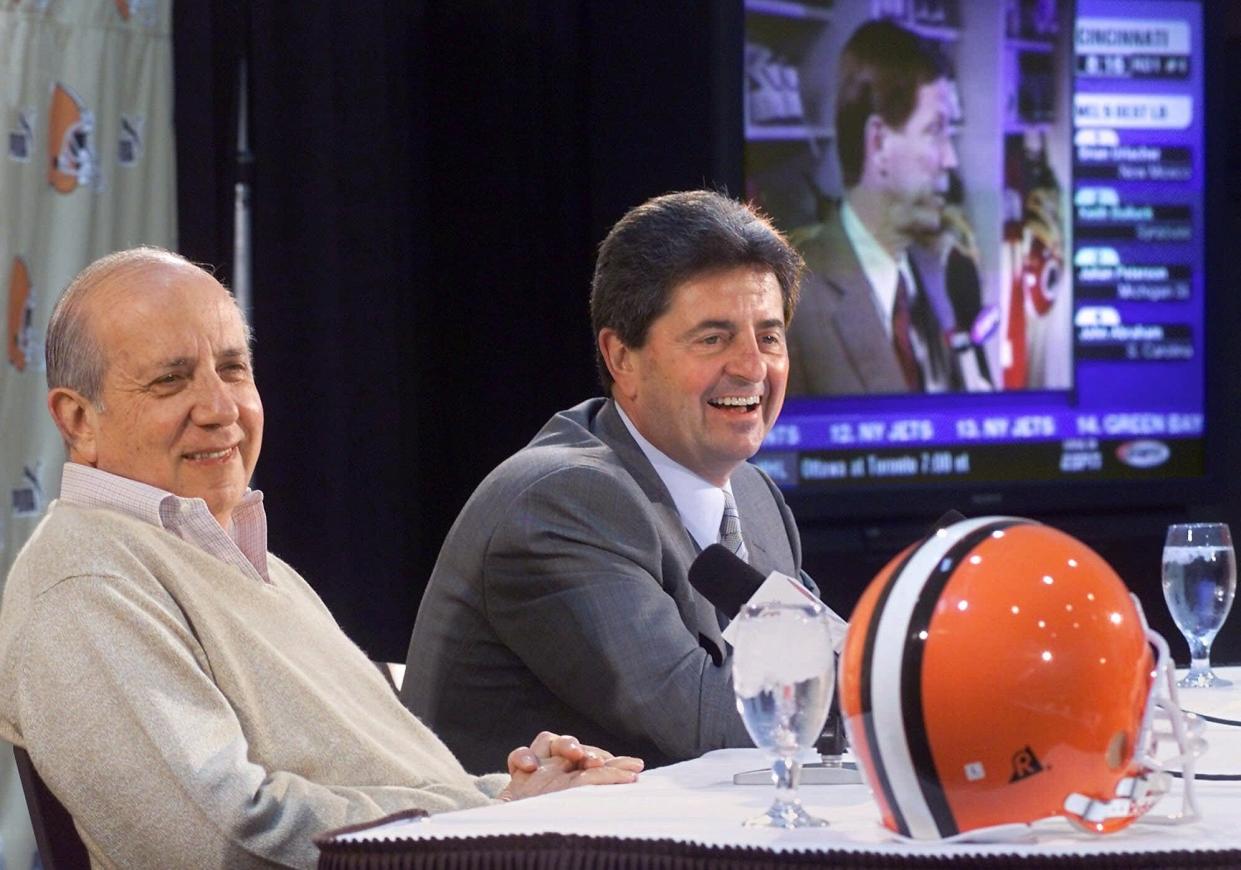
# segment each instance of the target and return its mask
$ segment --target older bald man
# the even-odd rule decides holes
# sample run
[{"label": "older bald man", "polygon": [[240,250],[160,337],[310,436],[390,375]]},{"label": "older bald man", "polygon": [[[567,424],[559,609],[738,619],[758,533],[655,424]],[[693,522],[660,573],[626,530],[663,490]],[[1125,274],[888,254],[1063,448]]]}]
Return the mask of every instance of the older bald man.
[{"label": "older bald man", "polygon": [[429,729],[407,712],[364,654],[348,640],[314,592],[291,566],[267,552],[263,495],[248,487],[262,444],[263,410],[253,375],[248,328],[231,295],[206,271],[167,251],[142,247],[104,257],[75,277],[52,313],[47,340],[48,406],[68,450],[61,493],[13,565],[0,609],[0,736],[26,748],[43,778],[71,812],[97,867],[314,866],[313,836],[327,829],[410,809],[434,812],[478,806],[578,784],[630,782],[642,765],[546,732],[509,755],[509,775],[470,776]]}]

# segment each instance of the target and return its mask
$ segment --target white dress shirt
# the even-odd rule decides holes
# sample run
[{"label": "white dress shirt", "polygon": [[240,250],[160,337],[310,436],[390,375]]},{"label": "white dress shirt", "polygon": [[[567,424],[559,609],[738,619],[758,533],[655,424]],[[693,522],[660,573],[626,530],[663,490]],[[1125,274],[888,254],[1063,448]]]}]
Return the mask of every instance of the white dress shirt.
[{"label": "white dress shirt", "polygon": [[[623,422],[671,495],[685,526],[701,550],[717,542],[724,509],[724,490],[732,492],[730,482],[722,488],[711,483],[670,458],[647,440],[637,429],[618,403],[617,409]],[[742,516],[742,533],[744,538],[745,520]]]}]

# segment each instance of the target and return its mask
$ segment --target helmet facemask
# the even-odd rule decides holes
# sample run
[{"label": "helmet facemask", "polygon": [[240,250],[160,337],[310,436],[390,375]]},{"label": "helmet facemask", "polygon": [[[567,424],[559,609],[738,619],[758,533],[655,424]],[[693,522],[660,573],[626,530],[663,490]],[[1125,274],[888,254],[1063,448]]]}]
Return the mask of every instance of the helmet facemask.
[{"label": "helmet facemask", "polygon": [[[1118,782],[1115,795],[1108,799],[1091,798],[1080,794],[1071,794],[1065,801],[1065,817],[1077,827],[1094,833],[1109,833],[1140,819],[1151,824],[1178,824],[1198,819],[1200,815],[1194,788],[1195,761],[1205,752],[1206,742],[1202,735],[1204,722],[1196,716],[1183,711],[1179,703],[1174,664],[1166,640],[1147,625],[1141,602],[1131,595],[1147,640],[1156,653],[1150,689],[1131,765],[1134,773]],[[1154,805],[1170,791],[1176,767],[1183,781],[1181,810],[1161,816],[1148,814]],[[1175,754],[1160,759],[1160,752],[1169,744],[1175,745]]]}]

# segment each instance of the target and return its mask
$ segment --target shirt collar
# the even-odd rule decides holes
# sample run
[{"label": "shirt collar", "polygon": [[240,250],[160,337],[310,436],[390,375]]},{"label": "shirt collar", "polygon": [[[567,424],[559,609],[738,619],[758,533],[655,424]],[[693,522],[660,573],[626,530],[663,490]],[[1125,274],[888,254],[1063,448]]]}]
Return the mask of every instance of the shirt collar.
[{"label": "shirt collar", "polygon": [[169,493],[153,486],[117,475],[80,463],[66,462],[63,468],[60,495],[61,501],[81,507],[112,509],[161,528],[166,528],[165,515],[161,508],[166,498],[176,498]]},{"label": "shirt collar", "polygon": [[894,306],[898,271],[905,273],[907,291],[911,300],[917,291],[917,286],[910,273],[907,256],[903,253],[898,260],[893,258],[866,227],[846,200],[840,208],[841,223],[875,296],[876,305],[886,329],[891,330],[891,317]]},{"label": "shirt collar", "polygon": [[262,491],[249,489],[233,512],[229,529],[221,529],[202,498],[184,498],[154,486],[79,463],[66,462],[63,468],[60,497],[65,503],[81,507],[111,509],[172,532],[216,555],[221,555],[202,539],[204,534],[219,528],[265,580],[268,576],[266,552],[266,521]]},{"label": "shirt collar", "polygon": [[648,441],[639,431],[617,402],[616,407],[623,422],[669,492],[686,528],[701,550],[717,542],[724,509],[724,491],[732,492],[730,481],[723,488],[716,486],[669,457]]}]

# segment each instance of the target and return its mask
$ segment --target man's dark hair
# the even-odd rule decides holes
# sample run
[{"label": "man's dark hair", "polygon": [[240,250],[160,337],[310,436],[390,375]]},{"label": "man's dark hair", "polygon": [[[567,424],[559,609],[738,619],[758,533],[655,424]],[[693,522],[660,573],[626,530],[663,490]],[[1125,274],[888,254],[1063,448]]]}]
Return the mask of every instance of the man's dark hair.
[{"label": "man's dark hair", "polygon": [[865,126],[871,115],[877,115],[892,129],[901,129],[916,107],[918,88],[950,75],[945,59],[933,45],[895,22],[881,19],[867,22],[856,29],[844,46],[838,64],[835,121],[836,141],[843,185],[847,189],[857,185],[861,177],[865,155]]},{"label": "man's dark hair", "polygon": [[[771,270],[780,284],[785,325],[791,321],[798,297],[803,259],[757,208],[712,191],[700,190],[662,194],[630,210],[616,223],[601,244],[593,276],[590,303],[593,333],[596,339],[603,328],[612,328],[627,347],[640,348],[645,344],[649,327],[669,306],[673,289],[686,281],[703,274],[745,266]],[[610,393],[613,381],[601,352],[596,345],[596,363],[604,393]]]}]

